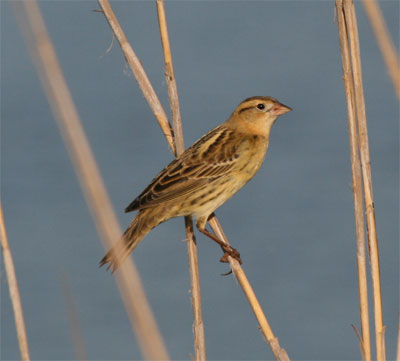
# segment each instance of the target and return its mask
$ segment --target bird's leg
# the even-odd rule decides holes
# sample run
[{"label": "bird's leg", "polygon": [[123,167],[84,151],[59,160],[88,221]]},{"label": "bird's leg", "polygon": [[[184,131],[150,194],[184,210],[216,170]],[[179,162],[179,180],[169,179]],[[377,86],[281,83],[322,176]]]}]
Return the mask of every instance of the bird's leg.
[{"label": "bird's leg", "polygon": [[219,244],[224,252],[224,255],[221,257],[220,262],[228,263],[228,256],[230,256],[237,260],[242,265],[242,261],[240,257],[240,253],[235,249],[229,245],[222,241],[217,237],[208,231],[204,226],[202,227],[198,222],[196,225],[199,231]]}]

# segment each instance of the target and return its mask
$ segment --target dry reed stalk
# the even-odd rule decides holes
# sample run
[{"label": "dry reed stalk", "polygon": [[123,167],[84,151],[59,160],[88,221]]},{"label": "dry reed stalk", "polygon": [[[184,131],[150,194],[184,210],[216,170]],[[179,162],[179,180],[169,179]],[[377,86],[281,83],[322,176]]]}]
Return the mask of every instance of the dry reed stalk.
[{"label": "dry reed stalk", "polygon": [[98,0],[102,10],[110,26],[120,45],[122,52],[131,68],[138,83],[160,126],[163,133],[166,138],[168,143],[174,154],[176,154],[176,152],[173,133],[166,114],[140,62],[133,49],[129,43],[114,13],[108,0]]},{"label": "dry reed stalk", "polygon": [[0,240],[7,279],[11,302],[12,304],[14,315],[18,340],[21,358],[22,361],[29,361],[30,357],[27,337],[25,324],[22,306],[15,269],[11,251],[9,245],[6,230],[3,214],[2,206],[0,200]]},{"label": "dry reed stalk", "polygon": [[354,86],[354,95],[356,110],[359,147],[361,162],[361,166],[366,216],[368,236],[368,240],[374,307],[377,361],[386,361],[385,350],[384,327],[383,323],[381,293],[379,258],[378,243],[376,229],[375,214],[373,198],[371,170],[370,165],[370,156],[368,138],[368,132],[365,105],[363,90],[361,61],[357,23],[353,0],[344,0],[339,2],[339,7],[343,13],[349,45],[353,80]]},{"label": "dry reed stalk", "polygon": [[366,258],[364,214],[362,190],[362,183],[361,166],[358,149],[358,140],[356,118],[354,103],[354,85],[351,67],[347,31],[341,1],[337,1],[336,5],[337,21],[342,58],[343,76],[347,107],[350,151],[352,174],[353,196],[357,246],[357,260],[359,289],[361,332],[360,343],[361,353],[364,361],[371,361],[371,350],[369,320],[367,274],[366,268],[367,262]]},{"label": "dry reed stalk", "polygon": [[[201,293],[198,262],[197,247],[195,240],[193,229],[193,223],[191,217],[184,217],[185,225],[187,244],[191,285],[191,296],[193,311],[194,352],[194,360],[199,361],[206,361],[206,350],[204,330],[204,324],[202,316]],[[164,54],[165,68],[165,74],[173,123],[175,145],[177,157],[184,152],[184,141],[181,118],[178,94],[176,80],[174,72],[167,24],[165,11],[164,0],[156,0],[161,40]]]},{"label": "dry reed stalk", "polygon": [[369,250],[374,306],[375,326],[377,357],[377,361],[385,361],[386,357],[383,318],[380,274],[378,240],[377,236],[371,172],[367,122],[363,87],[362,76],[362,70],[357,21],[353,1],[345,0],[343,4],[345,18],[348,25],[348,31],[355,92],[355,99],[358,127],[360,155],[361,160],[365,207],[367,224]]},{"label": "dry reed stalk", "polygon": [[400,99],[400,66],[398,56],[395,48],[391,39],[379,5],[376,0],[362,0],[363,5],[373,29],[376,38],[385,62],[398,98]]},{"label": "dry reed stalk", "polygon": [[[49,102],[72,160],[87,202],[104,245],[105,249],[109,249],[120,238],[122,233],[104,185],[99,171],[85,134],[76,109],[62,73],[57,57],[48,34],[36,0],[14,3],[18,17],[24,15],[24,19],[19,19],[21,27]],[[141,350],[146,359],[168,360],[169,358],[149,305],[138,274],[131,259],[128,259],[115,274],[118,286]]]},{"label": "dry reed stalk", "polygon": [[193,311],[193,322],[194,344],[194,361],[206,361],[206,350],[204,330],[204,324],[202,316],[201,297],[201,291],[199,278],[198,257],[197,245],[196,245],[193,228],[193,222],[191,217],[185,217],[185,227],[187,238],[188,255],[190,268],[191,290],[191,299]]},{"label": "dry reed stalk", "polygon": [[[126,38],[119,23],[118,22],[112,10],[108,0],[98,0],[102,8],[104,14],[118,40],[126,41]],[[277,340],[267,322],[259,322],[259,325],[264,335],[268,335],[268,341],[275,356],[279,360],[289,360],[285,350],[281,349]],[[258,310],[256,316],[257,320],[266,319],[265,315],[262,310],[258,302],[256,296],[252,297],[251,292],[254,293],[250,284],[246,276],[242,277],[241,282],[242,289],[251,304],[252,311]],[[121,49],[124,53],[124,55],[131,67],[139,67],[142,69],[135,69],[133,74],[140,73],[145,73],[140,61],[130,61],[129,58],[134,52],[131,47],[124,43],[124,47],[121,46]],[[221,231],[222,233],[222,227],[216,223],[218,219],[214,216],[210,221],[211,226],[212,226],[218,237]],[[228,256],[231,265],[239,268],[244,276],[246,275],[239,264],[235,265],[235,260]],[[131,49],[129,52],[124,51],[127,49]],[[152,98],[149,98],[148,101],[152,101]],[[163,135],[167,136],[166,131]],[[158,116],[156,120],[160,121]],[[141,87],[141,83],[138,82],[140,87]],[[227,242],[226,237],[223,239]],[[144,78],[148,81],[148,77]],[[168,120],[165,121],[169,124]],[[148,86],[152,86],[149,83]]]},{"label": "dry reed stalk", "polygon": [[165,67],[165,74],[172,117],[175,137],[174,139],[177,151],[177,156],[184,152],[184,141],[178,93],[176,81],[173,66],[172,55],[171,51],[167,24],[165,10],[164,0],[156,0],[157,10],[161,41],[164,55]]},{"label": "dry reed stalk", "polygon": [[[228,258],[231,268],[243,291],[253,311],[258,322],[263,335],[270,346],[277,361],[290,361],[288,354],[284,349],[280,347],[279,340],[274,334],[267,320],[259,302],[249,281],[248,280],[246,275],[238,261],[229,256]],[[208,221],[218,238],[222,240],[227,244],[229,244],[228,240],[216,216],[214,214]]]}]

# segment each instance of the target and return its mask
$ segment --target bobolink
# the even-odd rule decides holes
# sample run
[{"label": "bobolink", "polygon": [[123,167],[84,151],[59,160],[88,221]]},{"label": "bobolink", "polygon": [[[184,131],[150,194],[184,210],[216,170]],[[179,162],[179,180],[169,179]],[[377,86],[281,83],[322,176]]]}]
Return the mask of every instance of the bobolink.
[{"label": "bobolink", "polygon": [[280,103],[274,98],[262,96],[255,96],[247,99],[240,103],[228,120],[203,136],[159,173],[139,196],[126,208],[124,212],[139,211],[122,237],[100,262],[101,267],[106,264],[115,271],[118,267],[135,248],[151,229],[171,218],[190,215],[197,219],[196,225],[199,231],[212,238],[220,244],[225,253],[221,260],[226,262],[229,254],[240,261],[240,255],[236,250],[226,245],[205,229],[209,217],[215,210],[230,198],[254,176],[262,165],[268,147],[270,131],[277,117],[290,111],[290,108]]}]

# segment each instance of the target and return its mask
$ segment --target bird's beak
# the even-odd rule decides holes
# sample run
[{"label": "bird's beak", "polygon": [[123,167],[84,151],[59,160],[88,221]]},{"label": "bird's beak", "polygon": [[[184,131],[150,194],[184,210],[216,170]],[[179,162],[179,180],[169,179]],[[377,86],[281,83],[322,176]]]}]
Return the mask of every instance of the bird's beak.
[{"label": "bird's beak", "polygon": [[292,111],[292,108],[289,107],[285,105],[280,103],[276,103],[273,107],[270,112],[271,115],[275,115],[278,116],[286,113]]}]

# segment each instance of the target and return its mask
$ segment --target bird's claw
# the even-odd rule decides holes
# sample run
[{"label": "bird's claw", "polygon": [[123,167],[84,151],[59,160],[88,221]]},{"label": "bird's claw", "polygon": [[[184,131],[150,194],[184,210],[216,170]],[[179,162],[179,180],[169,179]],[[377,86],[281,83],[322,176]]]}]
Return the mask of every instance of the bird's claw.
[{"label": "bird's claw", "polygon": [[238,264],[242,264],[242,259],[241,261],[240,253],[234,248],[230,246],[225,246],[224,248],[223,246],[224,255],[221,257],[220,262],[224,263],[228,263],[229,262],[228,258],[229,256],[235,259],[240,263]]},{"label": "bird's claw", "polygon": [[225,273],[222,273],[221,276],[227,276],[231,274],[232,274],[232,270],[229,271]]}]

